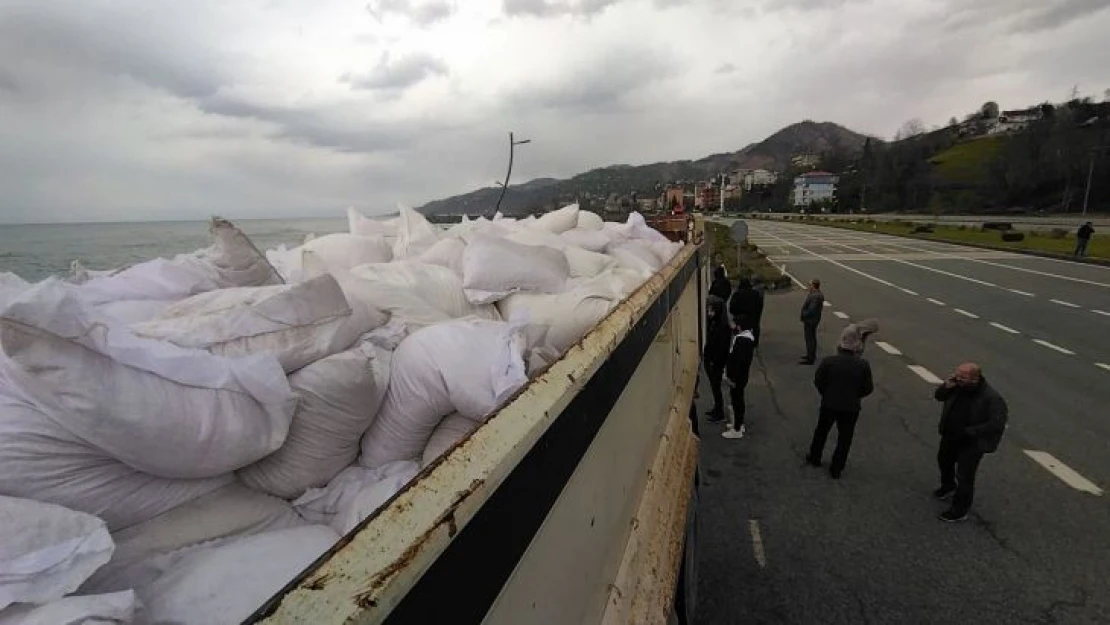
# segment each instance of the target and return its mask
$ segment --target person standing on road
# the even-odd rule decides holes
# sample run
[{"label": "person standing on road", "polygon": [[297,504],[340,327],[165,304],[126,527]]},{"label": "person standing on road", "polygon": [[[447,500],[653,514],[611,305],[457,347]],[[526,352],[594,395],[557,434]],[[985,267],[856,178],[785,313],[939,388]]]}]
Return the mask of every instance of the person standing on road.
[{"label": "person standing on road", "polygon": [[759,345],[761,318],[763,312],[764,302],[763,295],[754,288],[750,279],[742,277],[739,281],[736,289],[729,302],[729,312],[735,324],[739,327],[752,332],[755,348]]},{"label": "person standing on road", "polygon": [[727,302],[732,292],[732,286],[726,275],[725,269],[723,265],[717,265],[713,271],[713,278],[708,293],[711,296],[715,296]]},{"label": "person standing on road", "polygon": [[740,326],[738,333],[733,337],[726,366],[726,375],[728,384],[730,388],[730,399],[733,416],[732,422],[722,434],[723,438],[734,439],[743,438],[746,432],[745,421],[746,408],[745,401],[745,391],[749,378],[750,369],[753,359],[756,339],[752,331]]},{"label": "person standing on road", "polygon": [[713,406],[707,414],[708,422],[720,422],[724,420],[724,403],[721,384],[729,354],[732,333],[728,319],[724,300],[715,294],[708,297],[706,336],[703,352],[703,361],[713,397]]},{"label": "person standing on road", "polygon": [[859,347],[858,354],[862,355],[865,349],[867,340],[879,331],[878,319],[870,318],[857,323],[851,323],[846,328],[846,332],[849,328],[856,333],[859,341]]},{"label": "person standing on road", "polygon": [[1094,232],[1092,222],[1088,221],[1081,226],[1077,232],[1077,243],[1074,255],[1077,257],[1082,257],[1086,255],[1088,246],[1091,238]]},{"label": "person standing on road", "polygon": [[831,428],[835,424],[838,432],[836,445],[829,468],[830,477],[839,479],[846,463],[861,408],[861,400],[874,391],[872,372],[869,363],[858,354],[861,349],[858,335],[853,327],[843,329],[836,355],[825,356],[815,372],[814,384],[821,396],[819,418],[806,460],[812,466],[821,466],[824,447]]},{"label": "person standing on road", "polygon": [[997,450],[1008,420],[1008,407],[1001,395],[987,383],[979,366],[974,363],[965,363],[958,366],[955,373],[936,389],[934,398],[944,403],[938,429],[941,439],[937,456],[941,485],[932,495],[942,501],[952,496],[952,506],[938,517],[943,521],[956,522],[965,520],[973,502],[976,474],[983,455]]},{"label": "person standing on road", "polygon": [[824,304],[824,296],[821,290],[821,281],[814,278],[809,284],[808,293],[801,310],[800,319],[803,325],[806,348],[806,355],[800,360],[800,364],[812,365],[816,360],[817,341],[816,332],[822,316]]}]

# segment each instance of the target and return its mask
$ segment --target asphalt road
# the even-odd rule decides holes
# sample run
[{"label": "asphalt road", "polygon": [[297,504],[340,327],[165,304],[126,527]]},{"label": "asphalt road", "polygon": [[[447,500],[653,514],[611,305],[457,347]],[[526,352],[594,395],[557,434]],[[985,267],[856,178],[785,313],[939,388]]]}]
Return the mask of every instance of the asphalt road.
[{"label": "asphalt road", "polygon": [[[824,353],[830,351],[847,319],[879,318],[881,331],[867,349],[878,389],[865,403],[847,468],[839,481],[803,462],[819,405],[810,367],[796,364],[804,348],[797,315],[804,294],[799,290],[767,297],[761,345],[748,389],[749,436],[742,440],[721,439],[719,426],[703,425],[699,621],[710,623],[1110,623],[1110,500],[1102,492],[1110,483],[1110,268],[797,224],[750,222],[750,238],[798,280],[820,277],[829,302],[819,334]],[[945,377],[958,363],[975,360],[1010,405],[1010,426],[998,452],[986,457],[980,469],[974,513],[966,524],[946,524],[935,518],[946,506],[929,498],[938,481],[935,460],[939,411],[928,376]],[[703,413],[709,393],[702,385]]]},{"label": "asphalt road", "polygon": [[[844,220],[866,218],[881,221],[895,221],[938,222],[950,225],[977,225],[987,221],[999,221],[1011,223],[1016,230],[1045,230],[1058,227],[1070,229],[1075,229],[1087,221],[1091,221],[1096,229],[1110,228],[1110,218],[1103,214],[1092,214],[1085,216],[1077,213],[1046,216],[1033,216],[945,215],[935,216],[928,214],[877,214],[853,215],[837,214],[819,215],[824,218],[836,220]],[[771,213],[772,217],[779,218],[796,213]]]}]

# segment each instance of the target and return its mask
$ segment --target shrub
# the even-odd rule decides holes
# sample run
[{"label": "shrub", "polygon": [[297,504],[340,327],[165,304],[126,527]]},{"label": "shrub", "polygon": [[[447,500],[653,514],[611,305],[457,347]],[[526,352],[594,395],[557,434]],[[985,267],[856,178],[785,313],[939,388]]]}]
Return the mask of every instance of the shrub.
[{"label": "shrub", "polygon": [[933,233],[934,231],[932,227],[928,225],[920,225],[914,227],[912,231],[914,233]]},{"label": "shrub", "polygon": [[1021,232],[1013,231],[1005,231],[1001,233],[1001,237],[1002,241],[1007,242],[1019,242],[1025,240],[1025,234]]},{"label": "shrub", "polygon": [[1013,229],[1011,222],[984,222],[982,225],[982,230],[986,231],[990,230],[1005,231],[1009,231]]},{"label": "shrub", "polygon": [[1067,237],[1069,233],[1068,229],[1058,228],[1053,228],[1049,234],[1050,238],[1057,239],[1063,239]]}]

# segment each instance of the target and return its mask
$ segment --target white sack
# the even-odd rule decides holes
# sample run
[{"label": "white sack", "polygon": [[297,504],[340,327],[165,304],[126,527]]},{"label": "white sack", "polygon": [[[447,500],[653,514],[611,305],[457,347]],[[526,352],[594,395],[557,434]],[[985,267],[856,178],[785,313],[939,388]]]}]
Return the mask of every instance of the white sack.
[{"label": "white sack", "polygon": [[387,219],[370,219],[365,217],[354,208],[347,208],[349,234],[364,236],[381,236],[391,245],[396,241],[398,230],[399,218]]},{"label": "white sack", "polygon": [[314,523],[327,524],[340,535],[346,535],[365,519],[369,517],[413,479],[419,471],[419,465],[412,461],[398,461],[373,469],[357,466],[348,467],[331,481],[325,488],[311,489],[293,504],[303,517]]},{"label": "white sack", "polygon": [[53,422],[78,439],[137,470],[162,477],[197,478],[218,476],[253,462],[278,448],[287,434],[295,401],[278,361],[268,355],[229,359],[135,336],[127,328],[90,310],[76,295],[77,287],[51,279],[31,288],[0,314],[0,349],[9,362],[0,361],[15,396],[30,402]]},{"label": "white sack", "polygon": [[392,261],[393,255],[391,247],[381,235],[363,236],[344,233],[335,233],[312,239],[300,248],[303,255],[311,255],[323,268],[322,273],[331,273],[337,271],[348,271],[356,266],[367,263],[382,263]]},{"label": "white sack", "polygon": [[393,245],[393,256],[399,260],[404,259],[415,258],[433,246],[439,239],[440,231],[418,212],[408,207],[401,205],[399,209],[397,232],[397,238]]},{"label": "white sack", "polygon": [[445,236],[420,255],[419,260],[425,263],[437,265],[450,269],[461,278],[462,272],[462,259],[466,244],[460,236]]},{"label": "white sack", "polygon": [[277,451],[257,462],[238,471],[238,477],[250,487],[288,499],[299,497],[308,488],[323,486],[357,458],[360,447],[360,439],[377,414],[388,387],[390,353],[371,343],[365,342],[354,348],[312,363],[289,376],[289,381],[298,402],[287,439]]},{"label": "white sack", "polygon": [[203,545],[212,545],[250,535],[308,525],[287,501],[256,491],[233,481],[220,489],[144,522],[111,534],[117,546],[110,561],[98,570],[80,589],[83,593],[104,593],[128,589],[152,582],[175,565],[177,560],[185,555],[188,549]]},{"label": "white sack", "polygon": [[131,326],[137,335],[161,339],[185,348],[203,349],[215,354],[231,357],[266,354],[276,357],[286,372],[292,372],[310,363],[348,348],[360,335],[384,323],[388,319],[381,311],[363,306],[349,306],[340,286],[334,277],[326,274],[299,284],[282,286],[228,289],[197,295],[171,306],[158,319]]},{"label": "white sack", "polygon": [[563,290],[570,271],[566,257],[561,251],[546,247],[526,245],[487,237],[478,237],[468,244],[463,257],[463,285],[467,298],[473,303],[490,303],[498,301],[510,293],[521,291],[530,291],[546,293],[557,293]]},{"label": "white sack", "polygon": [[624,224],[608,222],[604,223],[604,231],[615,240],[635,240],[649,242],[664,242],[669,241],[666,237],[646,224],[644,217],[639,212],[632,212]]},{"label": "white sack", "polygon": [[152,583],[136,589],[151,623],[167,622],[183,625],[211,625],[217,623],[238,623],[250,616],[253,612],[335,543],[340,536],[325,526],[312,525],[264,533],[211,547],[191,550],[169,570]]},{"label": "white sack", "polygon": [[507,235],[503,239],[524,245],[537,246],[545,246],[559,250],[564,250],[569,244],[558,235],[554,234],[542,229],[536,228],[526,228]]},{"label": "white sack", "polygon": [[419,458],[432,432],[443,416],[456,411],[470,418],[484,419],[527,382],[524,360],[525,342],[519,330],[506,323],[471,319],[463,319],[427,327],[413,333],[398,346],[393,358],[389,389],[378,416],[363,437],[360,465],[373,468],[389,462]]},{"label": "white sack", "polygon": [[45,603],[57,600],[74,591],[98,568],[108,561],[113,549],[113,543],[103,521],[93,516],[56,505],[27,499],[0,496],[0,610],[13,603]]},{"label": "white sack", "polygon": [[31,285],[16,274],[8,272],[0,272],[0,310],[3,310],[9,302],[14,300],[23,292],[28,289]]},{"label": "white sack", "polygon": [[136,616],[141,613],[141,607],[132,589],[116,593],[96,595],[71,596],[43,605],[16,605],[0,612],[0,625],[129,625],[135,622]]},{"label": "white sack", "polygon": [[470,419],[459,414],[455,413],[445,417],[433,431],[423,452],[420,466],[425,467],[432,463],[481,425],[480,421]]},{"label": "white sack", "polygon": [[610,289],[591,284],[554,295],[527,293],[514,294],[499,302],[498,306],[503,316],[517,322],[522,321],[549,326],[545,342],[557,353],[561,354],[578,341],[597,325],[621,301]]},{"label": "white sack", "polygon": [[610,244],[607,248],[607,254],[615,259],[620,267],[636,271],[648,278],[658,271],[663,265],[661,260],[648,244],[641,241],[631,240]]},{"label": "white sack", "polygon": [[[458,318],[470,316],[499,321],[499,316],[494,306],[471,304],[464,292],[462,280],[456,273],[444,267],[417,261],[399,261],[385,264],[365,265],[355,268],[351,273],[353,277],[379,284],[397,287],[427,303],[450,318]],[[376,306],[392,313],[396,310],[387,300],[385,303],[375,302]]]},{"label": "white sack", "polygon": [[535,225],[556,235],[577,227],[580,213],[578,204],[572,204],[556,210],[549,212],[539,217]]},{"label": "white sack", "polygon": [[285,245],[281,244],[276,248],[266,250],[265,255],[268,261],[280,275],[286,283],[296,283],[302,281],[302,248],[298,246],[288,250]]},{"label": "white sack", "polygon": [[573,246],[567,246],[564,250],[568,263],[571,278],[592,278],[616,266],[617,260],[607,255],[589,251]]},{"label": "white sack", "polygon": [[590,231],[600,231],[604,226],[604,221],[601,216],[593,212],[580,210],[578,214],[576,228],[581,230]]},{"label": "white sack", "polygon": [[599,253],[604,252],[606,248],[612,241],[611,237],[605,231],[597,230],[584,230],[579,228],[562,233],[559,237],[567,243],[586,250]]},{"label": "white sack", "polygon": [[99,312],[120,322],[127,325],[148,321],[155,318],[164,313],[167,308],[174,304],[177,300],[120,300],[102,304],[97,307]]},{"label": "white sack", "polygon": [[677,254],[683,246],[683,243],[670,241],[657,241],[650,244],[650,248],[657,256],[664,265],[668,264]]}]

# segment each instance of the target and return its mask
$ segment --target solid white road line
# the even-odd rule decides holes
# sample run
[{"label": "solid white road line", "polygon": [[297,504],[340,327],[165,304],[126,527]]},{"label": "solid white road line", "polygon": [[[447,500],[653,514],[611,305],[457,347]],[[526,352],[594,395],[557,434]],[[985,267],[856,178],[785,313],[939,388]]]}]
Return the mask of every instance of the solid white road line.
[{"label": "solid white road line", "polygon": [[936,305],[941,306],[946,306],[945,302],[932,298],[927,298],[927,301]]},{"label": "solid white road line", "polygon": [[1038,344],[1042,346],[1067,355],[1075,355],[1075,352],[1053,344],[1047,341],[1040,339],[1033,339],[1033,342]]},{"label": "solid white road line", "polygon": [[1013,293],[1029,297],[1035,297],[1035,294],[1011,288],[1005,289]]},{"label": "solid white road line", "polygon": [[995,322],[990,322],[990,325],[996,328],[1011,334],[1020,334],[1020,332],[1009,327]]},{"label": "solid white road line", "polygon": [[920,295],[918,293],[912,290],[904,288],[900,289],[905,293],[914,296]]},{"label": "solid white road line", "polygon": [[938,377],[926,368],[919,365],[908,365],[908,368],[928,383],[936,385],[943,383],[943,380]]},{"label": "solid white road line", "polygon": [[1096,366],[1105,370],[1110,371],[1110,364],[1103,363],[1099,362],[1100,363],[1095,363]]},{"label": "solid white road line", "polygon": [[1031,450],[1024,450],[1024,453],[1067,485],[1077,490],[1099,496],[1103,495],[1103,490],[1047,452]]},{"label": "solid white road line", "polygon": [[752,229],[758,234],[769,236],[779,240],[784,244],[796,248],[809,255],[867,278],[889,287],[900,288],[890,282],[838,262],[794,243],[792,243],[778,236],[766,231],[756,229],[754,226]]},{"label": "solid white road line", "polygon": [[964,316],[974,319],[978,319],[980,317],[975,314],[962,309],[956,308],[954,311]]},{"label": "solid white road line", "polygon": [[875,344],[881,349],[887,353],[893,355],[902,355],[902,352],[892,345],[888,343],[881,341],[876,341]]},{"label": "solid white road line", "polygon": [[1063,306],[1071,308],[1080,308],[1080,306],[1076,304],[1056,299],[1051,299],[1050,302]]},{"label": "solid white road line", "polygon": [[1093,312],[1097,314],[1110,317],[1110,312],[1100,310],[1096,309],[1092,309],[1091,313],[1092,312]]},{"label": "solid white road line", "polygon": [[828,300],[824,301],[824,307],[831,307],[832,305]]},{"label": "solid white road line", "polygon": [[841,319],[849,319],[850,317],[849,315],[843,312],[839,311],[835,311],[833,314],[837,317]]},{"label": "solid white road line", "polygon": [[758,520],[749,519],[749,527],[752,538],[753,550],[754,557],[760,568],[765,568],[766,564],[766,557],[760,527]]}]

